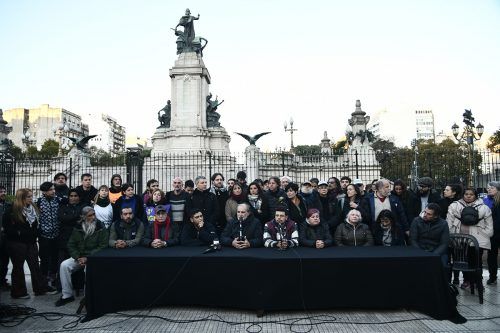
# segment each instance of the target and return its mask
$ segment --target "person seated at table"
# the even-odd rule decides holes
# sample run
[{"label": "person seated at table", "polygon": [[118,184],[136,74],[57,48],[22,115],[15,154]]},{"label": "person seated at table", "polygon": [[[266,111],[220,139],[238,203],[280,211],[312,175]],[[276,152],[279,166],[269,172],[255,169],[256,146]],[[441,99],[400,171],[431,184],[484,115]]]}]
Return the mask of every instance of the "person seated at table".
[{"label": "person seated at table", "polygon": [[133,247],[140,244],[142,238],[144,234],[144,224],[138,219],[134,215],[131,207],[123,207],[120,214],[121,218],[113,223],[110,228],[109,246],[118,249],[123,249],[129,247]]},{"label": "person seated at table", "polygon": [[405,246],[406,244],[404,234],[402,230],[396,221],[394,214],[390,210],[386,209],[380,212],[377,218],[375,226],[374,235],[374,239],[375,245],[388,246]]},{"label": "person seated at table", "polygon": [[368,225],[362,223],[362,218],[361,213],[358,209],[353,209],[348,212],[345,220],[336,230],[334,239],[337,246],[370,246],[374,245],[373,236]]},{"label": "person seated at table", "polygon": [[262,229],[260,221],[251,215],[250,210],[250,205],[246,203],[237,204],[236,217],[228,222],[221,235],[221,243],[225,246],[231,246],[237,249],[243,249],[253,247],[261,247],[263,242],[262,239]]},{"label": "person seated at table", "polygon": [[415,247],[420,248],[426,251],[441,255],[441,258],[444,265],[447,265],[448,256],[447,256],[449,240],[449,229],[447,221],[440,217],[440,206],[436,203],[429,203],[423,212],[422,216],[419,216],[414,219],[411,225],[410,234],[410,241],[412,246]]},{"label": "person seated at table", "polygon": [[82,209],[80,220],[73,230],[67,245],[69,253],[71,257],[65,260],[61,263],[59,272],[60,276],[62,291],[62,296],[56,301],[55,306],[61,306],[74,301],[73,288],[71,277],[73,272],[86,268],[87,257],[107,247],[108,232],[103,223],[96,218],[95,210],[91,207],[87,206]]},{"label": "person seated at table", "polygon": [[171,222],[168,212],[167,206],[163,205],[159,205],[155,207],[155,214],[154,221],[148,226],[144,237],[142,240],[142,244],[147,247],[156,248],[164,248],[164,247],[177,245],[179,242],[179,234],[180,236],[179,228],[177,224]]},{"label": "person seated at table", "polygon": [[289,247],[295,247],[299,245],[299,238],[296,223],[288,218],[288,209],[283,206],[276,207],[275,218],[269,222],[265,224],[264,229],[263,238],[265,247],[276,247],[281,249],[285,249]]},{"label": "person seated at table", "polygon": [[191,210],[189,214],[189,223],[185,224],[182,229],[180,236],[180,244],[184,246],[208,246],[212,244],[216,236],[216,231],[214,226],[210,223],[205,223],[203,215],[201,209],[196,208]]},{"label": "person seated at table", "polygon": [[330,233],[329,228],[327,223],[323,223],[320,218],[320,210],[312,208],[307,211],[305,223],[304,221],[299,228],[299,238],[300,244],[304,246],[318,248],[318,249],[327,247],[332,245],[333,241]]}]

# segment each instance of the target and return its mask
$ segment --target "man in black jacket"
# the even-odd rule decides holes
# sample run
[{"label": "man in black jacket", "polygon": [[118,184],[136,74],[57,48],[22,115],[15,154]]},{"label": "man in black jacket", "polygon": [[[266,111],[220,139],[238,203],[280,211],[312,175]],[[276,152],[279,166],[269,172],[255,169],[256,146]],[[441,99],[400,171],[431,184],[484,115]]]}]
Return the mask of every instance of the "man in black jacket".
[{"label": "man in black jacket", "polygon": [[80,199],[81,204],[84,206],[92,206],[94,202],[95,196],[97,195],[98,191],[92,184],[92,175],[88,173],[85,173],[81,175],[81,185],[75,188],[78,192]]},{"label": "man in black jacket", "polygon": [[196,208],[200,209],[203,213],[204,218],[206,223],[210,223],[215,226],[216,224],[215,220],[217,208],[217,202],[216,198],[214,194],[210,192],[210,189],[207,189],[207,181],[206,177],[202,176],[197,176],[195,179],[195,189],[192,195],[186,202],[186,207],[185,212],[189,212]]},{"label": "man in black jacket", "polygon": [[243,249],[253,247],[261,247],[263,243],[261,223],[250,214],[250,206],[246,203],[242,203],[237,206],[237,217],[229,222],[222,233],[221,240],[222,245],[227,246],[232,246],[237,249]]},{"label": "man in black jacket", "polygon": [[434,203],[429,203],[424,211],[423,217],[417,216],[411,224],[410,237],[412,246],[422,249],[426,251],[441,255],[444,266],[447,264],[447,258],[449,238],[449,229],[446,220],[440,218],[440,208],[438,204]]},{"label": "man in black jacket", "polygon": [[182,229],[180,237],[180,241],[181,245],[186,246],[207,246],[213,243],[216,236],[215,229],[212,225],[208,223],[204,223],[204,219],[203,214],[200,209],[195,209],[190,212],[189,217],[189,221]]}]

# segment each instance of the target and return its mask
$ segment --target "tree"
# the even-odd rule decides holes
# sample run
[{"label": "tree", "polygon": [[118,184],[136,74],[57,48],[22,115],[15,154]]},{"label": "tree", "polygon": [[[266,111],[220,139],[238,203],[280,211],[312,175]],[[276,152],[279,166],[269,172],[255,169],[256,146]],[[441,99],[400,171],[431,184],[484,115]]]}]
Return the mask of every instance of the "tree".
[{"label": "tree", "polygon": [[59,143],[56,141],[52,139],[47,139],[43,144],[39,153],[40,156],[50,158],[55,157],[58,155],[59,151]]},{"label": "tree", "polygon": [[12,156],[16,159],[20,159],[23,157],[23,153],[21,148],[12,143],[9,147],[9,151]]},{"label": "tree", "polygon": [[500,129],[498,129],[489,139],[488,141],[487,148],[492,152],[499,153],[500,151]]},{"label": "tree", "polygon": [[321,151],[321,147],[318,145],[300,145],[295,147],[294,148],[294,152],[296,155],[303,156],[320,155]]}]

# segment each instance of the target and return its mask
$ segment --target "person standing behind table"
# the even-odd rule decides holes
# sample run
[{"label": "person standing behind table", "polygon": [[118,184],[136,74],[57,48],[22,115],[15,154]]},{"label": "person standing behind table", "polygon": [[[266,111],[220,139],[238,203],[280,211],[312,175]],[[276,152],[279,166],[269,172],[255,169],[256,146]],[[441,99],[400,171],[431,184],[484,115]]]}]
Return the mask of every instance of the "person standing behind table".
[{"label": "person standing behind table", "polygon": [[73,290],[73,286],[71,278],[72,273],[86,268],[87,261],[87,257],[107,247],[108,231],[100,221],[96,217],[94,209],[89,206],[85,206],[82,210],[81,218],[72,233],[68,242],[68,249],[70,257],[61,263],[59,275],[61,279],[62,294],[55,304],[56,307],[62,306],[70,302],[74,301]]},{"label": "person standing behind table", "polygon": [[81,175],[81,185],[80,185],[75,188],[78,192],[79,193],[80,201],[84,206],[90,206],[93,204],[93,200],[97,194],[98,190],[91,184],[92,180],[92,175],[88,173],[85,173]]},{"label": "person standing behind table", "polygon": [[172,222],[177,224],[181,230],[184,223],[185,215],[185,209],[186,203],[190,196],[188,193],[183,190],[183,182],[181,178],[175,177],[172,181],[173,190],[166,194],[166,202],[171,205],[171,210]]},{"label": "person standing behind table", "polygon": [[417,191],[416,196],[417,194],[417,199],[415,203],[415,211],[418,215],[422,212],[429,203],[437,203],[441,196],[432,189],[433,185],[433,180],[429,177],[421,177],[418,181]]},{"label": "person standing behind table", "polygon": [[121,216],[119,220],[114,221],[110,228],[109,233],[109,247],[120,249],[128,248],[136,246],[140,244],[145,232],[144,223],[135,217],[130,207],[125,207],[121,209]]},{"label": "person standing behind table", "polygon": [[259,220],[262,226],[271,219],[269,209],[267,198],[264,193],[262,189],[256,181],[249,184],[249,191],[247,195],[247,200],[250,205],[250,208],[252,212],[253,216]]},{"label": "person standing behind table", "polygon": [[189,179],[185,181],[184,186],[184,190],[187,194],[188,192],[189,197],[191,197],[194,191],[194,184],[193,180]]},{"label": "person standing behind table", "polygon": [[328,182],[321,180],[318,184],[318,189],[319,199],[323,208],[320,212],[320,216],[322,223],[327,223],[329,227],[330,233],[333,236],[337,227],[341,220],[341,209],[338,205],[338,202],[335,196],[329,195]]},{"label": "person standing behind table", "polygon": [[55,282],[59,269],[59,253],[58,238],[60,230],[60,222],[58,219],[58,212],[60,204],[60,199],[55,196],[55,188],[52,182],[45,182],[40,185],[40,191],[42,192],[42,196],[36,201],[36,204],[40,213],[38,227],[39,231],[38,242],[39,246],[40,266],[43,275],[47,277],[51,283]]},{"label": "person standing behind table", "polygon": [[361,194],[359,187],[353,184],[349,184],[346,188],[346,195],[343,201],[343,206],[340,208],[342,212],[341,220],[344,221],[349,211],[353,209],[356,209],[360,211],[364,222],[368,220],[368,213],[362,205],[363,196]]},{"label": "person standing behind table", "polygon": [[67,177],[65,173],[59,172],[54,176],[54,180],[55,194],[61,201],[62,202],[66,202],[68,199],[69,192],[69,188],[67,185]]},{"label": "person standing behind table", "polygon": [[373,233],[375,245],[384,246],[406,246],[405,237],[400,227],[396,222],[394,214],[389,210],[384,210],[380,212],[377,218],[374,231]]},{"label": "person standing behind table", "polygon": [[158,205],[162,205],[166,206],[167,210],[167,214],[171,215],[171,205],[167,203],[166,197],[164,192],[160,189],[156,189],[152,194],[148,201],[144,206],[144,208],[147,225],[146,227],[154,222],[156,213],[155,214],[155,209]]},{"label": "person standing behind table", "polygon": [[314,189],[311,182],[310,181],[306,181],[301,184],[299,195],[304,199],[305,204],[308,209],[314,208],[321,212],[322,209],[321,202],[319,199],[319,195],[315,189],[314,191]]},{"label": "person standing behind table", "polygon": [[81,211],[83,207],[80,203],[80,199],[78,193],[75,189],[71,189],[68,194],[68,203],[60,206],[58,213],[58,217],[60,224],[60,230],[58,238],[59,257],[58,261],[59,265],[65,260],[70,257],[67,245],[74,228],[77,224],[81,217]]},{"label": "person standing behind table", "polygon": [[207,188],[207,181],[206,177],[202,176],[197,176],[195,179],[195,189],[191,197],[187,200],[186,205],[186,213],[193,209],[198,208],[202,210],[204,218],[206,223],[212,223],[215,227],[215,222],[214,220],[217,209],[217,203],[215,195]]},{"label": "person standing behind table", "polygon": [[317,248],[319,249],[327,247],[332,246],[333,242],[329,229],[327,224],[322,222],[320,218],[320,213],[318,209],[313,208],[308,210],[306,215],[306,219],[299,228],[299,241],[302,246]]},{"label": "person standing behind table", "polygon": [[11,297],[15,299],[26,299],[30,297],[27,291],[24,270],[24,264],[27,263],[30,271],[32,287],[35,295],[42,295],[48,292],[56,292],[56,290],[48,285],[46,277],[41,272],[38,259],[37,237],[38,231],[39,212],[33,203],[33,195],[31,190],[27,189],[20,189],[16,191],[15,201],[12,206],[8,208],[3,217],[3,223],[6,235],[7,245],[8,251],[12,261],[11,286]]},{"label": "person standing behind table", "polygon": [[344,222],[337,227],[335,234],[334,241],[337,246],[370,246],[374,245],[373,236],[367,224],[361,223],[362,219],[361,212],[355,209],[349,211]]},{"label": "person standing behind table", "polygon": [[399,199],[395,196],[390,195],[391,189],[389,180],[385,179],[381,179],[375,183],[376,192],[367,194],[363,200],[361,206],[368,214],[368,220],[366,224],[373,228],[378,215],[382,210],[387,209],[391,210],[394,214],[396,218],[396,221],[408,237],[409,233],[409,225],[402,205]]},{"label": "person standing behind table", "polygon": [[122,196],[115,202],[113,210],[113,220],[116,221],[121,217],[121,213],[122,209],[127,207],[132,209],[133,216],[139,220],[144,222],[145,218],[144,213],[144,207],[142,198],[138,195],[134,193],[134,189],[133,185],[129,183],[122,184]]},{"label": "person standing behind table", "polygon": [[143,204],[145,204],[149,201],[151,197],[153,192],[157,189],[159,189],[159,182],[155,179],[151,179],[147,181],[147,187],[145,191],[142,195]]},{"label": "person standing behind table", "polygon": [[122,196],[122,192],[121,187],[123,182],[120,174],[113,174],[111,178],[109,190],[109,199],[112,204],[113,204]]},{"label": "person standing behind table", "polygon": [[251,215],[249,203],[242,203],[237,205],[237,216],[228,222],[221,236],[221,243],[225,246],[231,246],[237,249],[243,249],[253,247],[262,247],[263,244],[261,222]]},{"label": "person standing behind table", "polygon": [[307,208],[305,201],[298,193],[298,185],[295,183],[289,183],[285,188],[286,197],[285,202],[288,208],[288,215],[291,220],[297,223],[297,227],[305,220],[308,206]]},{"label": "person standing behind table", "polygon": [[145,235],[142,241],[143,246],[150,247],[155,249],[174,246],[179,244],[179,240],[180,232],[177,225],[171,222],[170,218],[168,215],[167,207],[163,205],[159,205],[155,207],[155,219],[152,224],[148,225]]},{"label": "person standing behind table", "polygon": [[264,192],[269,204],[269,214],[272,219],[275,215],[276,207],[279,205],[283,205],[286,195],[284,191],[280,186],[281,183],[279,177],[270,177],[268,181],[268,191]]},{"label": "person standing behind table", "polygon": [[399,180],[394,181],[393,187],[393,191],[391,191],[391,195],[398,197],[403,207],[408,223],[411,223],[415,217],[419,215],[419,212],[416,211],[416,206],[417,198],[413,191],[409,190],[406,184],[402,180],[398,179]]},{"label": "person standing behind table", "polygon": [[458,184],[448,184],[443,191],[443,197],[437,202],[441,209],[441,215],[440,213],[441,218],[446,219],[447,217],[448,209],[450,205],[452,202],[460,200],[462,197],[462,186]]},{"label": "person standing behind table", "polygon": [[440,217],[440,208],[438,204],[434,203],[429,203],[421,216],[417,216],[412,223],[410,234],[410,242],[411,246],[422,249],[429,252],[441,255],[442,264],[446,266],[448,261],[449,231],[448,225],[446,221]]},{"label": "person standing behind table", "polygon": [[265,224],[263,236],[264,246],[270,248],[278,248],[283,250],[291,247],[295,247],[299,246],[299,236],[296,223],[289,219],[287,206],[276,206],[275,218],[269,222]]},{"label": "person standing behind table", "polygon": [[110,198],[110,191],[106,185],[101,185],[99,188],[98,193],[94,199],[94,204],[93,208],[94,208],[97,220],[103,223],[106,229],[109,229],[113,221],[113,207]]},{"label": "person standing behind table", "polygon": [[215,214],[215,228],[217,229],[217,233],[220,235],[224,228],[226,224],[225,211],[226,202],[229,197],[229,192],[224,186],[224,176],[220,173],[214,173],[211,177],[212,186],[210,188],[210,192],[214,194],[216,198],[217,204],[217,210]]},{"label": "person standing behind table", "polygon": [[238,205],[242,203],[248,201],[241,185],[237,181],[233,186],[228,199],[225,204],[225,218],[224,229],[226,224],[233,220],[237,214]]},{"label": "person standing behind table", "polygon": [[181,232],[180,241],[181,245],[186,246],[207,246],[211,245],[216,237],[215,227],[208,223],[204,223],[203,214],[200,209],[193,209],[189,214],[189,222],[183,227]]},{"label": "person standing behind table", "polygon": [[[471,235],[475,237],[479,244],[479,258],[482,258],[484,250],[491,250],[491,243],[490,238],[494,235],[493,222],[491,210],[483,202],[478,196],[476,189],[469,187],[464,190],[463,198],[450,204],[448,211],[447,219],[449,230],[451,234],[458,233]],[[464,220],[467,216],[462,216],[462,211],[467,207],[473,207],[477,212],[477,219],[471,223]],[[472,277],[470,273],[463,273],[464,281],[460,288],[465,289],[470,287],[470,281]]]},{"label": "person standing behind table", "polygon": [[488,252],[487,263],[488,261],[489,278],[487,281],[487,285],[494,285],[497,283],[498,261],[498,249],[500,245],[500,182],[495,182],[488,183],[487,192],[488,190],[488,197],[487,199],[492,198],[489,200],[482,199],[488,206],[491,204],[492,215],[494,232],[492,237],[490,238],[491,248]]}]

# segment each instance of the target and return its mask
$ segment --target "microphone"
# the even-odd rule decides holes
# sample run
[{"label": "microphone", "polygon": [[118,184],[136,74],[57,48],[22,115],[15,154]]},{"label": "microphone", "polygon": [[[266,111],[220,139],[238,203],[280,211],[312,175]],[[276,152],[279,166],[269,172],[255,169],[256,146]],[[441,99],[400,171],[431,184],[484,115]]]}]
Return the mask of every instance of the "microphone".
[{"label": "microphone", "polygon": [[221,246],[218,238],[215,232],[210,232],[210,233],[213,237],[213,241],[211,245],[202,253],[204,254],[214,252],[221,249]]},{"label": "microphone", "polygon": [[242,218],[240,218],[238,219],[239,223],[239,239],[237,240],[241,241],[244,241],[245,239],[244,234],[243,236]]}]

